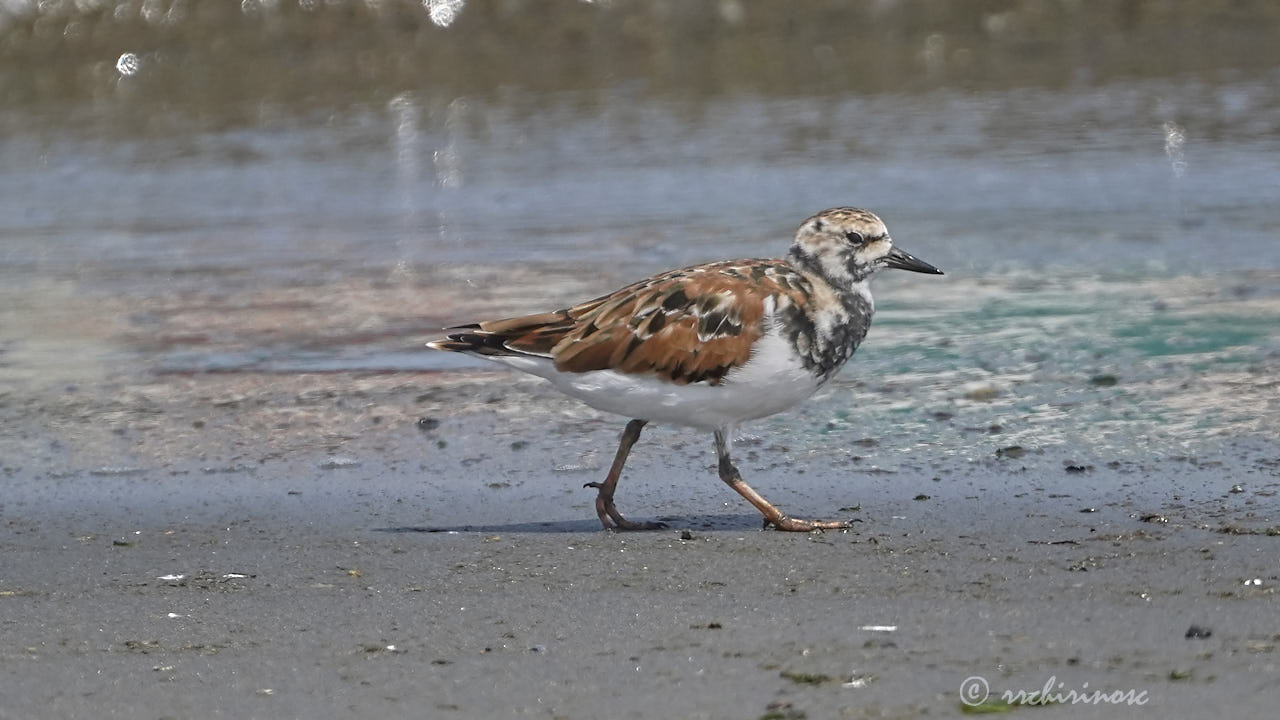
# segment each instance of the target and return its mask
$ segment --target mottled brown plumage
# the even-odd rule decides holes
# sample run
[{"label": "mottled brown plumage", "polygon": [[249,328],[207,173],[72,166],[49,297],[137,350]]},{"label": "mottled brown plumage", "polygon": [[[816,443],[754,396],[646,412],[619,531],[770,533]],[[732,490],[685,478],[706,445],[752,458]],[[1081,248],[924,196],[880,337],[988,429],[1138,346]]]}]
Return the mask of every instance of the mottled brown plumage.
[{"label": "mottled brown plumage", "polygon": [[608,369],[626,373],[654,374],[678,385],[694,382],[720,383],[729,371],[746,363],[756,342],[764,332],[766,303],[784,296],[792,304],[801,303],[809,289],[807,280],[783,260],[747,260],[719,262],[671,271],[625,287],[613,293],[559,311],[477,323],[449,336],[456,342],[552,358],[558,370],[578,373]]}]

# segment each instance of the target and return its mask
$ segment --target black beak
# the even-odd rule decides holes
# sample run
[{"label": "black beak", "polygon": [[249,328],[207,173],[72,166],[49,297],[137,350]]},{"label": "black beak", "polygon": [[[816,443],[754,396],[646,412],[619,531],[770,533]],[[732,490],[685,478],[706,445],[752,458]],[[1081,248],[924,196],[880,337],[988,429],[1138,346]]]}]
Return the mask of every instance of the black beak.
[{"label": "black beak", "polygon": [[943,271],[921,260],[910,254],[895,247],[890,252],[885,258],[885,265],[890,268],[899,269],[928,274],[944,275]]}]

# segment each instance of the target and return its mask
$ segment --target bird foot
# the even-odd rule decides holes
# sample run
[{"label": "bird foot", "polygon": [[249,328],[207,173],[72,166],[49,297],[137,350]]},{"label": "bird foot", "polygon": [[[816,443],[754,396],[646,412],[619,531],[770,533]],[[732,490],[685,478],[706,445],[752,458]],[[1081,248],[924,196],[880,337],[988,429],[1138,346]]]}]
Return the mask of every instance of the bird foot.
[{"label": "bird foot", "polygon": [[594,482],[588,482],[582,487],[597,489],[596,508],[597,514],[605,530],[632,531],[655,530],[664,529],[668,527],[665,523],[656,521],[648,522],[629,521],[620,514],[613,503],[612,494],[604,483]]},{"label": "bird foot", "polygon": [[763,524],[766,529],[771,525],[780,531],[805,532],[816,530],[841,529],[852,528],[852,523],[848,521],[833,521],[811,520],[792,518],[784,515],[776,519],[765,518]]}]

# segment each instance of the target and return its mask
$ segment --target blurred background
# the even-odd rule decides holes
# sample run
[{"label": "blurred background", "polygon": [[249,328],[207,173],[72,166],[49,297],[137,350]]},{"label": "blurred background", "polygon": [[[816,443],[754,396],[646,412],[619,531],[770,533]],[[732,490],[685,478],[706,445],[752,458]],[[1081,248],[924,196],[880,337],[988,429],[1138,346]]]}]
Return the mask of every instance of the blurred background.
[{"label": "blurred background", "polygon": [[288,385],[293,409],[388,375],[379,415],[413,421],[412,392],[460,374],[499,372],[476,361],[421,349],[442,324],[563,306],[669,267],[719,258],[780,255],[801,218],[831,205],[862,205],[884,216],[899,245],[948,271],[943,279],[887,273],[877,280],[878,322],[852,365],[801,416],[802,432],[898,436],[882,454],[929,445],[943,452],[988,457],[993,446],[1077,444],[1112,454],[1229,450],[1235,437],[1275,434],[1280,406],[1280,5],[1270,0],[904,0],[752,2],[517,0],[0,0],[0,411],[37,448],[49,432],[74,442],[110,430],[131,453],[154,440],[130,435],[144,420]]}]

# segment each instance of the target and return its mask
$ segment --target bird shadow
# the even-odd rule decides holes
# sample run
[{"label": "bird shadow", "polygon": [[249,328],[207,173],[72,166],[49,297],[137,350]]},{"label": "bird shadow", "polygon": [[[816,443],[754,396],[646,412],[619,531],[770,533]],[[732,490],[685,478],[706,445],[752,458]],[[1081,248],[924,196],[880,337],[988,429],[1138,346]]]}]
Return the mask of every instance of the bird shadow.
[{"label": "bird shadow", "polygon": [[[598,520],[583,520],[566,521],[498,523],[444,525],[423,525],[380,527],[372,528],[373,532],[394,534],[469,533],[569,533],[577,534],[598,533],[603,530]],[[711,531],[716,530],[760,530],[763,526],[762,516],[755,514],[735,514],[731,515],[699,515],[663,516],[655,519],[667,525],[663,529],[630,532],[646,533],[691,530]]]}]

